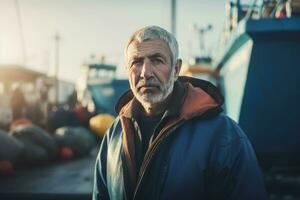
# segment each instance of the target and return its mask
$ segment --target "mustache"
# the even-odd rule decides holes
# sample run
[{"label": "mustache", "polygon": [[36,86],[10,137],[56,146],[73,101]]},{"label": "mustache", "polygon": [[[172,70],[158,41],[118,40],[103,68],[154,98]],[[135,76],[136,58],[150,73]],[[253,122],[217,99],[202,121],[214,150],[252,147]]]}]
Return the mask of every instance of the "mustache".
[{"label": "mustache", "polygon": [[153,78],[151,79],[146,79],[148,80],[144,79],[140,79],[137,84],[136,86],[137,88],[144,87],[150,87],[148,86],[155,87],[160,87],[160,82],[157,80]]}]

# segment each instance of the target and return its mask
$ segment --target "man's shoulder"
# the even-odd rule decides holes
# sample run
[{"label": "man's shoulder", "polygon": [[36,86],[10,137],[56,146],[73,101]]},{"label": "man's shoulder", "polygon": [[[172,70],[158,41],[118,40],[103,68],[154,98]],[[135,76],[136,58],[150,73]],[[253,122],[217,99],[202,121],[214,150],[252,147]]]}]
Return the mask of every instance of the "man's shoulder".
[{"label": "man's shoulder", "polygon": [[204,124],[218,126],[238,126],[238,124],[232,119],[227,115],[223,113],[218,113],[212,116],[197,116],[193,118],[188,120],[194,123]]},{"label": "man's shoulder", "polygon": [[228,140],[232,140],[244,138],[244,139],[247,138],[245,134],[238,124],[232,119],[230,117],[223,113],[219,113],[213,117],[207,118],[196,117],[192,119],[188,120],[194,125],[192,126],[196,126],[195,129],[196,130],[203,133],[204,132],[212,136],[213,135],[217,138],[226,138],[227,142]]}]

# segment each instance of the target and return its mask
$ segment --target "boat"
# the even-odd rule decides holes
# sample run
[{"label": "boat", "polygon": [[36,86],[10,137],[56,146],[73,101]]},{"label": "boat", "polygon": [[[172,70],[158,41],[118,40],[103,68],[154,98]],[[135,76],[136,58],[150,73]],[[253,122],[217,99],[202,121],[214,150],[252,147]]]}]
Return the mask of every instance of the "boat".
[{"label": "boat", "polygon": [[82,72],[80,77],[77,83],[77,90],[78,100],[92,112],[101,113],[107,113],[116,116],[117,114],[114,109],[118,99],[125,91],[129,89],[129,83],[127,79],[116,79],[116,66],[114,65],[102,63],[93,63],[86,64],[82,66]]},{"label": "boat", "polygon": [[[225,112],[241,126],[251,141],[260,163],[268,180],[266,180],[267,186],[270,193],[281,193],[285,195],[299,195],[300,185],[296,180],[300,177],[300,141],[299,128],[300,110],[299,106],[300,90],[300,64],[299,60],[300,44],[300,0],[276,1],[254,1],[249,5],[242,5],[239,0],[232,0],[227,7],[228,17],[221,46],[224,46],[215,59],[215,65],[220,73],[222,89],[225,99]],[[289,178],[283,178],[283,174],[288,174]]]},{"label": "boat", "polygon": [[215,69],[212,62],[212,57],[205,47],[205,35],[209,33],[212,29],[212,25],[209,24],[208,26],[204,27],[199,27],[196,25],[194,25],[194,31],[196,31],[198,35],[200,53],[195,56],[191,57],[188,62],[184,62],[180,71],[180,75],[185,76],[189,76],[202,79],[210,82],[216,86],[219,87],[219,74],[218,70]]},{"label": "boat", "polygon": [[206,57],[198,56],[200,57],[195,57],[191,63],[184,63],[180,72],[180,75],[187,76],[189,76],[202,79],[208,81],[212,83],[216,86],[219,87],[219,81],[218,83],[219,78],[219,74],[217,70],[213,68],[212,64],[212,60],[211,57]]}]

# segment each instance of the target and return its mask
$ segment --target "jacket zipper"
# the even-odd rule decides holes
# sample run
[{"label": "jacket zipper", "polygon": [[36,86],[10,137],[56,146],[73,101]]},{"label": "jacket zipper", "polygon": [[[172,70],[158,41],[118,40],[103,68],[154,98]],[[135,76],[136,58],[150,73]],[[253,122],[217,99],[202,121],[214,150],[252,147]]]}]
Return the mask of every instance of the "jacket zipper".
[{"label": "jacket zipper", "polygon": [[158,146],[162,143],[162,141],[166,138],[172,133],[173,133],[176,128],[181,125],[184,120],[182,119],[175,122],[175,125],[169,127],[162,131],[163,132],[167,132],[161,137],[163,138],[159,139],[150,151],[146,153],[145,159],[143,160],[141,169],[139,174],[138,179],[134,192],[133,199],[135,199],[140,185],[142,181],[143,177],[150,162],[152,157],[154,156],[155,152],[156,151]]}]

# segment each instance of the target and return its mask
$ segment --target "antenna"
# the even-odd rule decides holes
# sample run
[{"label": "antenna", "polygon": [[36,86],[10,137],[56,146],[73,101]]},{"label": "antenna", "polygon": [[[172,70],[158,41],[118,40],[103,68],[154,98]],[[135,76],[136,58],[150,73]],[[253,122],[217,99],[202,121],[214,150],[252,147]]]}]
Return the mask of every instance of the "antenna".
[{"label": "antenna", "polygon": [[55,46],[55,71],[54,75],[55,83],[55,97],[57,105],[59,104],[59,48],[61,37],[58,32],[57,33],[56,32],[54,36]]}]

